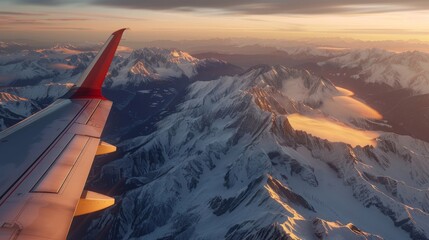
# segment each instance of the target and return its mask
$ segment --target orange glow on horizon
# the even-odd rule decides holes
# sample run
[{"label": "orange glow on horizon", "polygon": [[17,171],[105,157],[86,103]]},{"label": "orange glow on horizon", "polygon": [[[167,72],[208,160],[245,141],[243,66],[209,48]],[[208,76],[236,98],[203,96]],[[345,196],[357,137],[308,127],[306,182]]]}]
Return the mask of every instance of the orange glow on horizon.
[{"label": "orange glow on horizon", "polygon": [[[52,39],[72,42],[86,40],[92,40],[103,41],[105,35],[116,29],[128,26],[132,30],[127,34],[127,38],[132,41],[163,40],[183,40],[221,38],[252,38],[285,40],[322,39],[326,38],[353,39],[368,41],[407,41],[412,39],[429,43],[427,22],[429,22],[429,10],[424,9],[418,10],[390,11],[378,5],[378,12],[366,13],[357,11],[352,14],[345,12],[295,14],[287,13],[268,14],[232,13],[224,9],[194,9],[190,11],[135,9],[126,8],[119,5],[115,7],[109,7],[85,3],[85,1],[79,1],[74,4],[61,4],[53,6],[22,4],[16,4],[12,2],[0,2],[0,7],[4,13],[18,13],[1,16],[0,23],[0,30],[4,38],[31,39],[48,41]],[[339,46],[325,46],[334,48]]]}]

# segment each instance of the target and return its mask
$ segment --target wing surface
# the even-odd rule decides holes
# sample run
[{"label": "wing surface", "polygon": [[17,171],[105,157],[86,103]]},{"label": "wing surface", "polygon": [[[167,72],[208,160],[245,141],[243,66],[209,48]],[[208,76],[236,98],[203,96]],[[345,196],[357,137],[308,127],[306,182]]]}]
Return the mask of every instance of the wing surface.
[{"label": "wing surface", "polygon": [[114,199],[103,195],[83,190],[95,156],[114,151],[115,147],[100,141],[101,135],[111,108],[112,103],[104,98],[101,93],[101,87],[122,36],[124,28],[113,33],[84,73],[74,88],[63,98],[58,100],[43,110],[0,133],[0,240],[7,239],[66,239],[73,216],[93,212],[114,204]]}]

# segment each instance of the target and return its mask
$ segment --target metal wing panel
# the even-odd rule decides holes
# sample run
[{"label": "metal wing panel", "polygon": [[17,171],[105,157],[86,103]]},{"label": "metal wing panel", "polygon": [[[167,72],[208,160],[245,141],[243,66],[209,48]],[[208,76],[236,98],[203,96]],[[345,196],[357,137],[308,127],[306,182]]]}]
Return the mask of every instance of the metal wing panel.
[{"label": "metal wing panel", "polygon": [[28,169],[36,163],[35,160],[41,157],[47,153],[46,151],[71,124],[74,119],[87,104],[88,100],[61,100],[55,104],[51,105],[49,110],[34,115],[34,119],[22,122],[14,126],[0,136],[0,151],[1,155],[0,162],[1,166],[0,171],[0,197],[3,198],[7,192],[23,175]]},{"label": "metal wing panel", "polygon": [[40,193],[59,193],[66,179],[75,165],[82,153],[82,151],[88,143],[90,137],[79,135],[75,135],[73,138],[45,174],[37,183],[32,190],[33,193],[37,192]]},{"label": "metal wing panel", "polygon": [[[76,166],[72,168],[59,193],[46,193],[32,192],[22,195],[16,194],[5,203],[6,210],[1,212],[1,216],[9,216],[0,229],[0,239],[66,239],[71,222],[83,188],[92,163],[97,147],[99,143],[99,139],[87,137],[85,147],[79,150],[80,156],[76,163]],[[2,230],[7,232],[2,234]]]},{"label": "metal wing panel", "polygon": [[[100,137],[112,103],[106,100],[93,99],[71,100],[71,104],[85,105],[78,113],[68,117],[73,119],[72,123],[67,125],[60,136],[48,147],[43,156],[36,160],[34,165],[30,167],[14,186],[7,191],[0,203],[0,239],[30,239],[34,237],[42,239],[65,239],[66,237],[95,155],[100,142]],[[87,124],[83,124],[79,120],[83,116],[88,116],[88,112],[92,113],[87,120]],[[96,125],[88,125],[95,121]],[[47,128],[41,128],[41,132]],[[30,128],[31,132],[36,131]]]}]

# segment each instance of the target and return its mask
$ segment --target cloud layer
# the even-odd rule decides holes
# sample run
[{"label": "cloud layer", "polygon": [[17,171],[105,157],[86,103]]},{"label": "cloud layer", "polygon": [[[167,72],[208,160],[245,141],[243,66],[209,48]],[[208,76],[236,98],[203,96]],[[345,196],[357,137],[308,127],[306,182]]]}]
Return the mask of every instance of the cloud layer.
[{"label": "cloud layer", "polygon": [[[91,0],[92,4],[138,9],[163,10],[185,10],[205,8],[222,10],[227,12],[231,12],[249,14],[321,14],[332,13],[362,13],[385,12],[429,9],[429,1],[425,0],[410,0],[406,1],[400,0],[312,0],[215,0],[173,0],[123,0],[119,1],[115,0]],[[43,2],[50,1],[65,2],[62,0],[38,0]],[[22,0],[26,2],[31,0]]]}]

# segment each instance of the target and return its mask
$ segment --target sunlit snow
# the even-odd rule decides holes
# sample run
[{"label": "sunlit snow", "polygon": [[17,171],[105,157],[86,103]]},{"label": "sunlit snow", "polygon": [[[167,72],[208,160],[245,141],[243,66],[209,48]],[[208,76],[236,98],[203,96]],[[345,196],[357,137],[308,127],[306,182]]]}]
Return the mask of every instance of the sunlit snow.
[{"label": "sunlit snow", "polygon": [[346,89],[337,87],[342,96],[336,96],[331,99],[326,100],[321,108],[324,113],[342,120],[346,120],[350,118],[375,119],[382,119],[382,115],[374,109],[366,104],[352,97],[354,94],[353,92]]},{"label": "sunlit snow", "polygon": [[76,66],[60,63],[55,63],[57,64],[53,64],[50,66],[54,69],[63,70],[71,70],[76,68]]},{"label": "sunlit snow", "polygon": [[321,138],[326,139],[332,142],[344,142],[354,146],[376,145],[375,138],[379,136],[377,132],[360,130],[323,118],[313,118],[301,115],[302,114],[292,114],[287,117],[290,123],[294,129],[299,130],[305,131],[313,135]]}]

